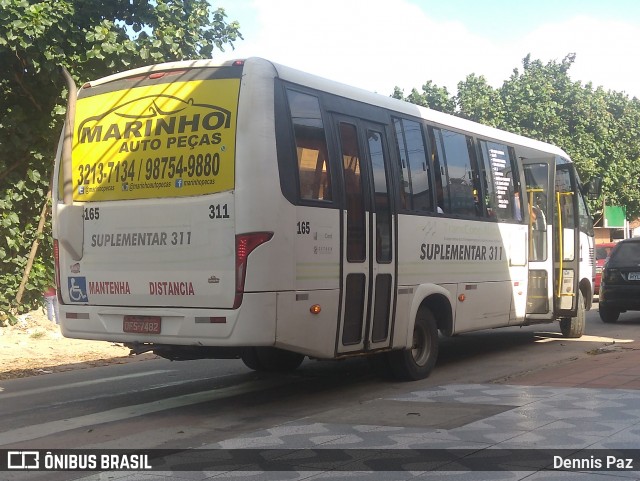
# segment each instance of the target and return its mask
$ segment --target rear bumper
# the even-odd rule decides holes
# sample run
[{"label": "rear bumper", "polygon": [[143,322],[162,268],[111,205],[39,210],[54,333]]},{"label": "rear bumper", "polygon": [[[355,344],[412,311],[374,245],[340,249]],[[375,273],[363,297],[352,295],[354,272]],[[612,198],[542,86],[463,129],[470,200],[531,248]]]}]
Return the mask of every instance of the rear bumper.
[{"label": "rear bumper", "polygon": [[599,305],[620,310],[640,310],[640,286],[608,285],[602,285],[599,294]]},{"label": "rear bumper", "polygon": [[[148,343],[169,345],[234,347],[243,346],[270,346],[275,344],[276,322],[276,292],[267,293],[245,293],[241,307],[235,310],[223,309],[133,307],[60,305],[60,322],[62,334],[66,337],[84,339],[100,340],[123,343]],[[123,332],[124,315],[158,316],[162,318],[160,334],[132,334]],[[209,318],[215,318],[214,323]]]}]

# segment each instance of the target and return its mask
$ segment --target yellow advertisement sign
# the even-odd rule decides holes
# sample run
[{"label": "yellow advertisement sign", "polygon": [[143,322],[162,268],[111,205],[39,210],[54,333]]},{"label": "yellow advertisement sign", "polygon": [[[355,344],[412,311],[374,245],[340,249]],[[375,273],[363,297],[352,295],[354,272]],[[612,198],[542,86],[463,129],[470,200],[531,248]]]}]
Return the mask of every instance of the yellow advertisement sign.
[{"label": "yellow advertisement sign", "polygon": [[105,93],[77,100],[72,159],[73,171],[74,201],[92,201],[191,196],[226,191],[234,188],[234,170],[237,105],[240,79],[217,79],[167,83]]}]

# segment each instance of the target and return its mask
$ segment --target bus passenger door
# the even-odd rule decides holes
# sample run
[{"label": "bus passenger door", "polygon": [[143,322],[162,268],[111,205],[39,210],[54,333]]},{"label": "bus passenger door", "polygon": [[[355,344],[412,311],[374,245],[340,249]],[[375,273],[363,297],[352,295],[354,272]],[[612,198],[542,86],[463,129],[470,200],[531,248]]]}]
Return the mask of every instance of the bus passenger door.
[{"label": "bus passenger door", "polygon": [[550,320],[554,319],[553,298],[554,258],[553,239],[553,222],[553,191],[549,189],[553,182],[553,173],[551,159],[523,159],[523,163],[529,219],[528,228],[528,253],[529,265],[527,291],[526,316],[528,320]]},{"label": "bus passenger door", "polygon": [[577,308],[580,253],[576,194],[577,184],[572,165],[559,163],[556,168],[554,200],[554,245],[554,272],[555,276],[554,287],[555,310],[556,318],[573,317],[577,315]]},{"label": "bus passenger door", "polygon": [[392,214],[391,201],[389,193],[388,150],[384,126],[352,118],[335,115],[335,122],[343,174],[342,247],[341,266],[341,305],[336,349],[338,354],[374,350],[390,346],[393,323],[393,308],[395,300],[395,220]]},{"label": "bus passenger door", "polygon": [[529,320],[552,320],[564,317],[572,317],[576,315],[577,305],[579,252],[579,236],[577,230],[577,214],[575,190],[576,181],[570,164],[556,164],[552,159],[525,159],[523,163],[525,175],[527,200],[529,207],[529,271],[526,315]]}]

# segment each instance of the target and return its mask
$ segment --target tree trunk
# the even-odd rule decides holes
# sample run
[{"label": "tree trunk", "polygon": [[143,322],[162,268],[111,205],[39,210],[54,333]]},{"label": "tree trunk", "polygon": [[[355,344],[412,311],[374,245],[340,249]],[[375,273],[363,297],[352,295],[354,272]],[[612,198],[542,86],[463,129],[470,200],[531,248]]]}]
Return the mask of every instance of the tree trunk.
[{"label": "tree trunk", "polygon": [[16,296],[16,304],[21,304],[22,297],[33,265],[39,244],[39,235],[43,232],[49,205],[49,200],[51,196],[51,191],[50,189],[45,198],[45,201],[41,212],[36,237],[32,245],[21,283]]}]

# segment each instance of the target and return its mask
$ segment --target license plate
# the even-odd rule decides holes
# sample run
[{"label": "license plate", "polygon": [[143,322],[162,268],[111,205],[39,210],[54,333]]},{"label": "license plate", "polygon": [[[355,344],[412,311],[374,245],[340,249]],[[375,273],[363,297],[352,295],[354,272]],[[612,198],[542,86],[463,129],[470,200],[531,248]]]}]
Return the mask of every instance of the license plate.
[{"label": "license plate", "polygon": [[154,334],[159,334],[161,331],[161,317],[157,316],[139,316],[125,315],[123,321],[123,331],[127,333]]},{"label": "license plate", "polygon": [[628,280],[631,281],[636,281],[640,280],[640,272],[630,272],[628,275]]}]

